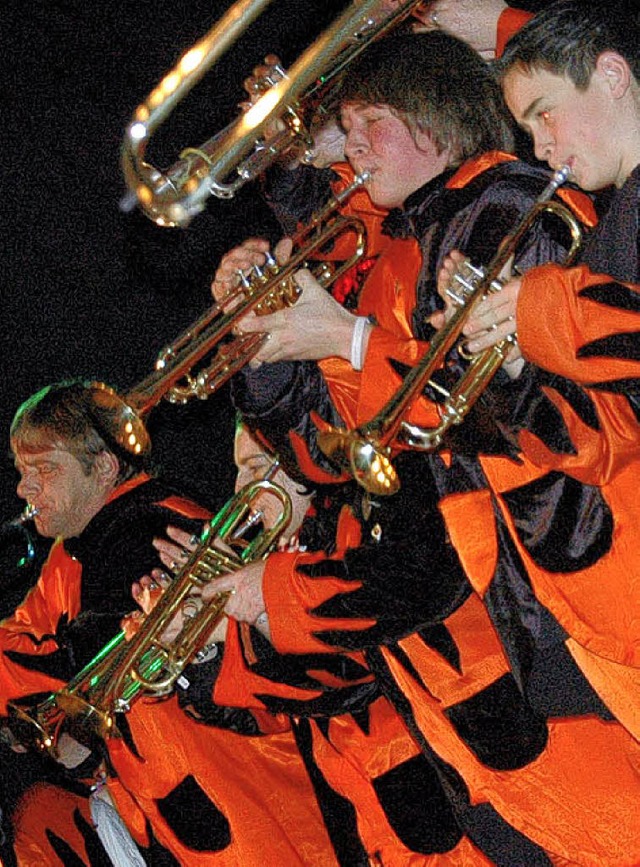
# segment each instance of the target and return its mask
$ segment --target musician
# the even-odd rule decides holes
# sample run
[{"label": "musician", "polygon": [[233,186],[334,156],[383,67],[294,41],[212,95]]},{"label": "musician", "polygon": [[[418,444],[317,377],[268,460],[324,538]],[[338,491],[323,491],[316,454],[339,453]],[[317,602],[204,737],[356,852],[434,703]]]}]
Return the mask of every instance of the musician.
[{"label": "musician", "polygon": [[[117,631],[122,615],[131,608],[129,596],[134,570],[149,568],[158,560],[152,542],[170,516],[193,531],[209,513],[174,492],[147,472],[148,438],[143,426],[134,426],[131,443],[120,436],[120,405],[109,390],[97,384],[70,381],[47,386],[25,402],[18,410],[11,426],[11,446],[19,475],[18,494],[37,509],[35,524],[39,534],[55,540],[37,583],[14,612],[0,623],[0,707],[5,715],[8,700],[60,688]],[[63,830],[70,846],[86,859],[86,843],[72,822]],[[15,759],[6,754],[4,783],[15,793]],[[92,824],[87,796],[76,799],[83,821]],[[45,841],[49,822],[41,816],[39,837]],[[71,762],[77,764],[89,758],[88,751],[79,750]],[[17,841],[19,859],[30,860]],[[49,844],[47,850],[53,863],[56,857]],[[82,785],[88,797],[90,787]],[[93,845],[100,846],[93,833]],[[91,760],[86,773],[91,776]]]},{"label": "musician", "polygon": [[[8,700],[59,689],[118,632],[121,618],[132,609],[131,586],[140,576],[162,565],[153,544],[169,522],[191,534],[200,529],[209,512],[175,492],[145,469],[149,456],[148,438],[143,426],[124,415],[131,428],[122,437],[122,404],[114,394],[100,385],[73,381],[48,386],[20,406],[11,428],[11,446],[21,478],[17,492],[37,509],[37,531],[56,540],[38,581],[17,610],[0,624],[0,700],[4,714]],[[263,853],[267,842],[272,852],[295,858],[296,826],[305,828],[303,844],[310,856],[316,846],[322,865],[331,846],[294,740],[288,732],[279,744],[287,771],[269,759],[269,745],[253,746],[245,736],[223,731],[220,745],[210,733],[206,743],[217,748],[219,781],[223,762],[250,767],[254,785],[266,785],[271,794],[269,803],[256,803],[247,780],[233,773],[214,802],[197,780],[197,749],[190,758],[187,744],[202,737],[195,722],[190,729],[177,724],[184,714],[169,701],[132,714],[132,738],[112,741],[114,753],[134,767],[129,780],[135,791],[127,792],[122,780],[108,779],[108,788],[146,858],[170,859],[170,854],[154,836],[136,798],[160,780],[166,786],[148,816],[162,814],[164,828],[178,828],[181,864],[234,864],[250,851]],[[15,850],[19,864],[68,864],[73,856],[86,865],[102,856],[100,824],[106,813],[118,824],[104,785],[102,757],[62,734],[59,744],[66,770],[58,766],[40,777],[48,782],[30,788],[15,810]],[[145,740],[158,744],[161,764],[153,769],[143,761]],[[20,766],[7,755],[2,771],[20,776]],[[243,821],[248,811],[254,815],[252,825]]]},{"label": "musician", "polygon": [[[548,695],[538,682],[537,710],[542,716],[549,739],[546,745],[531,739],[529,757],[520,756],[519,770],[503,777],[497,769],[497,756],[476,754],[474,759],[447,731],[437,713],[443,708],[432,696],[443,688],[439,680],[443,673],[428,660],[423,641],[408,641],[403,653],[409,652],[413,668],[424,677],[427,689],[418,688],[415,675],[404,673],[401,665],[385,660],[412,711],[413,721],[424,737],[426,751],[434,744],[438,755],[460,772],[471,789],[489,801],[505,817],[530,836],[553,857],[569,858],[576,849],[593,851],[591,857],[604,863],[618,863],[620,854],[636,851],[639,842],[632,829],[625,829],[627,840],[611,849],[611,841],[617,825],[616,813],[637,798],[637,780],[627,772],[633,761],[633,745],[620,727],[609,723],[607,710],[569,666],[570,682],[576,685],[576,694],[562,696],[558,685],[547,684]],[[394,213],[395,223],[407,232],[416,231],[423,245],[423,266],[417,293],[418,313],[411,318],[416,297],[396,282],[387,296],[393,298],[396,323],[409,323],[423,339],[429,336],[429,316],[436,309],[435,276],[448,245],[463,237],[468,251],[477,244],[473,257],[485,262],[489,259],[482,246],[494,228],[493,250],[516,220],[517,203],[512,206],[513,195],[523,195],[516,182],[511,185],[507,179],[511,170],[518,172],[521,167],[510,165],[491,174],[483,160],[476,161],[476,172],[469,163],[457,171],[437,163],[442,154],[433,148],[436,177],[427,175],[425,189],[408,190],[405,184],[413,166],[424,173],[425,141],[414,154],[415,141],[397,126],[403,122],[386,107],[408,111],[405,100],[423,77],[415,71],[429,64],[428,76],[437,67],[438,49],[446,43],[446,70],[456,70],[464,80],[468,95],[470,83],[483,76],[482,68],[473,67],[470,58],[452,54],[458,50],[443,36],[417,47],[391,39],[376,45],[367,52],[359,68],[348,70],[344,92],[343,123],[347,130],[347,153],[359,168],[373,168],[374,176],[368,186],[375,204],[386,206],[403,205],[410,221]],[[303,465],[306,472],[315,473],[301,442],[310,429],[297,419],[289,403],[292,379],[287,380],[287,366],[279,365],[266,372],[262,368],[241,378],[236,384],[236,395],[246,410],[252,413],[252,422],[275,437],[285,451],[288,442],[299,457],[306,458]],[[395,388],[399,380],[387,358],[390,354],[409,363],[418,356],[419,346],[405,340],[402,349],[397,334],[386,334],[382,328],[365,326],[364,339],[357,355],[364,356],[364,375],[360,381],[347,380],[348,372],[335,375],[338,359],[331,359],[336,381],[341,377],[340,411],[354,420],[382,403],[380,394]],[[241,328],[249,330],[268,330],[272,337],[257,358],[262,361],[272,361],[293,356],[309,359],[331,352],[347,361],[354,360],[351,343],[343,337],[354,332],[345,328],[345,315],[321,323],[310,318],[311,308],[303,305],[299,311],[308,324],[299,345],[287,329],[288,315],[277,314],[266,322],[241,322]],[[300,560],[291,569],[291,586],[296,588],[299,606],[296,630],[290,630],[293,615],[290,602],[279,629],[275,628],[274,617],[278,616],[278,606],[269,611],[269,594],[276,598],[274,590],[267,590],[270,572],[268,563],[263,575],[257,575],[258,565],[253,566],[254,580],[265,581],[263,589],[275,647],[302,650],[300,619],[308,618],[308,640],[318,647],[318,619],[323,613],[316,608],[318,598],[325,599],[319,589],[321,575],[334,582],[333,595],[340,580],[345,580],[344,567],[333,566],[329,575],[323,572],[329,565],[314,570],[306,598]],[[473,440],[457,453],[453,463],[435,458],[429,470],[436,475],[439,496],[451,502],[468,488],[486,491],[481,474],[483,462],[474,463]],[[484,575],[493,568],[519,571],[521,566],[500,523],[497,543],[495,524],[490,529],[482,555],[472,562],[463,557],[463,561],[475,574]],[[336,411],[325,397],[327,380],[323,380],[312,365],[306,364],[295,368],[295,376],[304,381],[302,410]],[[592,815],[598,808],[574,771],[588,766],[590,775],[607,777],[598,782],[610,790],[607,800],[613,809]],[[463,509],[456,514],[449,510],[446,514],[448,529],[459,543],[461,530],[471,527]],[[512,673],[522,690],[528,690],[527,670],[508,644]],[[421,96],[429,104],[430,95],[435,104],[434,117],[451,93],[451,76],[445,76],[447,88],[437,100],[431,94]],[[597,559],[602,549],[602,538],[596,533],[582,553]],[[616,765],[615,783],[598,763],[604,751]],[[462,619],[462,634],[455,637],[459,653],[464,658],[462,649],[473,633]],[[543,640],[554,638],[552,625],[538,609],[535,616],[541,618]],[[247,257],[227,260],[244,268],[261,249],[254,244]],[[506,446],[497,442],[498,460],[508,467],[519,467],[516,461],[502,457]],[[572,819],[579,813],[584,814],[584,826],[590,826],[586,836],[577,831]],[[484,620],[480,616],[486,647],[491,647],[492,628]],[[538,255],[551,255],[544,241],[534,232],[533,247],[538,242]],[[598,495],[591,502],[594,515],[607,513]],[[478,692],[482,701],[500,691],[492,692],[485,680]],[[353,613],[349,600],[335,606],[342,617]],[[496,177],[506,185],[497,184],[496,197],[492,202],[489,178]],[[554,660],[549,672],[559,679],[563,669],[560,661]],[[402,581],[403,558],[398,557],[394,562],[398,583]],[[492,517],[492,502],[482,493],[483,508]],[[222,267],[216,277],[222,281],[231,279],[231,272]],[[329,641],[338,645],[345,640],[343,628]],[[557,527],[562,528],[565,518],[551,509]],[[228,579],[228,586],[239,587],[244,575]],[[402,80],[401,97],[392,91],[394,80]],[[568,809],[565,819],[559,818],[558,799]],[[506,700],[501,707],[504,720],[509,719],[509,704]],[[522,797],[524,790],[534,793],[532,802],[524,803]],[[394,319],[374,305],[377,318]],[[238,617],[241,598],[237,594],[232,601]],[[548,792],[557,793],[561,788],[565,794],[560,798],[548,799]],[[408,65],[405,79],[399,70],[405,57]],[[303,276],[300,281],[305,287],[302,302],[311,283]],[[473,185],[475,177],[487,183],[486,189]],[[367,586],[367,571],[356,577]],[[325,300],[322,312],[328,318],[330,306]],[[392,143],[396,150],[388,153],[381,149]],[[531,467],[527,465],[521,473],[532,477]],[[475,451],[483,451],[484,443],[478,439]],[[426,128],[436,137],[432,119]],[[474,238],[474,230],[481,227],[482,238]],[[486,103],[479,98],[476,103],[486,112]],[[574,496],[575,490],[567,483],[568,496]],[[551,707],[551,697],[560,699],[556,707]],[[395,594],[404,599],[407,592],[403,589]],[[445,209],[449,198],[453,214]],[[319,457],[312,444],[311,457]],[[488,190],[486,197],[472,198]],[[358,112],[361,104],[363,108],[362,119]],[[321,362],[325,371],[329,363]],[[410,505],[405,514],[412,514]],[[467,201],[461,190],[471,198]],[[561,555],[568,553],[561,547]]]},{"label": "musician", "polygon": [[[638,648],[637,559],[633,539],[637,525],[637,473],[638,291],[640,260],[638,253],[638,178],[640,170],[640,71],[637,12],[621,7],[610,13],[588,4],[565,2],[551,5],[510,42],[499,69],[507,103],[516,119],[532,137],[538,157],[553,166],[568,162],[577,183],[587,191],[605,190],[611,198],[604,217],[584,248],[577,267],[565,270],[550,265],[508,282],[499,297],[486,299],[466,326],[470,349],[479,349],[516,330],[524,357],[537,364],[570,436],[560,454],[547,443],[539,425],[532,423],[532,435],[521,443],[536,464],[556,470],[560,466],[601,488],[614,522],[613,541],[605,557],[571,577],[530,569],[533,588],[562,624],[572,653],[599,693],[635,735],[640,737],[640,711],[636,699],[640,684]],[[576,418],[566,396],[569,381],[585,387],[581,421]]]}]

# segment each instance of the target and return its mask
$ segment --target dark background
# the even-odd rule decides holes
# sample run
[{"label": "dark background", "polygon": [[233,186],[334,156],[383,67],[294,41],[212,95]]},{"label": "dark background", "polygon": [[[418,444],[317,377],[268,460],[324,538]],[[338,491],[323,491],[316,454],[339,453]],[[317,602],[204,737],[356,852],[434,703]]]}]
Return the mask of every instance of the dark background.
[{"label": "dark background", "polygon": [[[229,5],[228,0],[119,0],[3,0],[0,17],[3,106],[0,125],[2,188],[0,204],[3,250],[0,260],[1,347],[0,364],[0,523],[23,508],[15,493],[16,476],[8,450],[8,426],[19,404],[43,385],[72,375],[100,379],[126,391],[151,371],[157,352],[210,304],[209,284],[221,253],[253,233],[278,238],[278,230],[255,189],[245,188],[231,203],[213,199],[187,230],[160,229],[138,212],[122,214],[117,205],[125,190],[118,162],[122,133],[134,109],[186,49],[208,30]],[[222,62],[205,77],[154,136],[147,155],[152,164],[163,168],[174,162],[183,147],[202,143],[236,116],[244,78],[267,52],[277,52],[287,66],[345,5],[345,1],[278,0]],[[231,493],[233,417],[227,387],[207,402],[178,407],[162,404],[149,419],[156,457],[166,474],[216,509]]]}]

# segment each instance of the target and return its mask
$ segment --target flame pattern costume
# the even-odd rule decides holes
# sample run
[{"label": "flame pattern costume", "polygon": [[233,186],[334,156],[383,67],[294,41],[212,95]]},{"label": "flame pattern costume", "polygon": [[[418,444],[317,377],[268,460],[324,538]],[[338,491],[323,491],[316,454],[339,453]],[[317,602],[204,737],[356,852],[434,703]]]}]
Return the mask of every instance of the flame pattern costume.
[{"label": "flame pattern costume", "polygon": [[[582,459],[571,435],[582,425],[603,444],[618,435],[604,425],[591,424],[583,389],[576,382],[553,380],[568,410],[560,416],[558,399],[537,367],[512,386],[503,376],[465,423],[466,435],[437,456],[400,459],[402,486],[415,490],[416,476],[422,477],[424,498],[435,495],[450,540],[476,593],[454,597],[430,620],[425,585],[451,591],[448,570],[439,571],[435,559],[422,559],[424,533],[412,526],[417,500],[400,500],[396,507],[404,519],[405,545],[384,552],[390,529],[382,519],[394,506],[378,503],[370,526],[364,516],[370,505],[350,510],[361,522],[361,536],[341,554],[269,558],[263,587],[275,646],[283,654],[360,648],[385,694],[401,712],[424,751],[464,780],[471,810],[460,810],[470,829],[484,808],[499,814],[540,848],[527,854],[526,863],[631,864],[640,857],[640,839],[633,813],[639,792],[638,745],[613,717],[611,702],[585,678],[573,648],[570,624],[539,591],[541,574],[580,588],[583,574],[594,568],[604,577],[603,561],[616,543],[612,505],[601,485],[575,471]],[[360,298],[357,312],[376,316],[362,375],[340,360],[278,365],[239,376],[234,383],[236,400],[246,419],[272,441],[280,454],[293,454],[306,476],[318,483],[339,480],[314,443],[314,425],[327,421],[352,427],[370,418],[401,383],[397,362],[414,365],[430,336],[429,314],[438,304],[434,281],[443,256],[454,247],[462,248],[474,262],[486,262],[536,194],[536,170],[522,170],[527,179],[517,178],[520,166],[493,154],[429,185],[408,199],[406,212],[386,221],[396,236],[374,266]],[[612,419],[617,411],[631,424],[629,399],[602,393],[595,398]],[[554,258],[548,240],[534,234],[525,267]],[[402,634],[392,628],[415,599],[423,602],[422,618]],[[411,420],[425,423],[438,417],[433,405],[424,400]],[[585,196],[571,197],[587,222],[594,219]],[[533,459],[533,443],[557,458],[552,465]],[[424,640],[423,625],[441,631],[437,640]],[[383,562],[387,585],[376,578],[376,565]],[[377,535],[381,553],[365,558]],[[611,595],[603,579],[598,583],[601,598]],[[623,610],[614,614],[628,632]]]}]

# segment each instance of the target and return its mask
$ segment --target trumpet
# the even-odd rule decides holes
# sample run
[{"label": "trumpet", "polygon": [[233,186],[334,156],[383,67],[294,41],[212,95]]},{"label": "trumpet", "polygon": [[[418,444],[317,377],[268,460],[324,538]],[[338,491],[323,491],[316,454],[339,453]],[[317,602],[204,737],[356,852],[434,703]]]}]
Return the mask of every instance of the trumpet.
[{"label": "trumpet", "polygon": [[33,520],[37,514],[37,509],[30,504],[26,504],[28,505],[15,517],[0,526],[0,545],[14,541],[14,537],[19,537],[20,541],[24,547],[24,552],[19,558],[16,564],[17,569],[22,569],[30,564],[34,561],[36,553],[34,538],[28,526]]},{"label": "trumpet", "polygon": [[[119,632],[65,687],[38,703],[30,703],[28,699],[8,702],[9,727],[20,742],[57,759],[60,735],[65,732],[90,748],[98,741],[119,735],[115,715],[128,712],[136,699],[143,696],[161,697],[171,691],[188,663],[201,652],[207,637],[222,616],[229,592],[217,593],[209,603],[199,608],[194,593],[221,576],[267,556],[291,521],[291,502],[287,492],[267,478],[246,486],[227,502],[202,532],[198,545],[142,624],[138,632],[127,642],[124,631]],[[262,529],[247,541],[247,531],[259,521],[261,512],[255,508],[257,498],[274,496],[279,503],[279,513],[273,527]],[[177,636],[168,644],[163,638],[166,629],[180,612],[183,616],[183,624]]]},{"label": "trumpet", "polygon": [[[448,392],[432,380],[433,374],[444,365],[447,355],[461,337],[464,325],[475,308],[486,295],[502,290],[501,276],[511,261],[523,237],[542,213],[551,213],[566,223],[571,236],[571,244],[562,264],[569,265],[580,248],[582,236],[579,224],[569,209],[557,201],[548,201],[570,175],[570,166],[563,166],[554,175],[534,204],[512,233],[505,238],[493,259],[486,268],[478,268],[465,261],[454,276],[447,291],[456,304],[456,309],[445,326],[435,334],[428,350],[418,364],[410,370],[399,389],[381,410],[366,424],[352,431],[334,428],[318,433],[318,443],[323,452],[345,470],[370,493],[377,495],[389,495],[399,491],[400,481],[391,459],[392,442],[402,443],[415,450],[432,451],[441,445],[444,436],[451,426],[460,424],[486,388],[517,339],[511,335],[489,348],[471,357],[471,362],[455,387]],[[407,413],[429,384],[445,397],[444,402],[437,405],[440,421],[434,428],[422,428],[405,420]]]},{"label": "trumpet", "polygon": [[[322,286],[327,288],[358,261],[366,252],[366,228],[358,217],[340,215],[339,208],[354,191],[366,182],[368,174],[364,172],[328,201],[293,238],[293,253],[286,264],[280,265],[271,257],[263,269],[256,268],[251,278],[243,280],[237,290],[227,295],[222,302],[213,305],[158,354],[153,371],[123,396],[105,383],[93,382],[95,402],[109,408],[116,419],[116,441],[128,454],[141,455],[149,451],[150,441],[143,419],[163,399],[182,405],[193,398],[206,399],[220,388],[255,356],[267,336],[259,333],[231,337],[234,328],[248,312],[264,315],[295,304],[301,293],[293,277],[300,268],[308,267]],[[340,236],[347,237],[351,245],[352,254],[338,263],[323,260],[323,253]],[[208,365],[197,368],[212,352],[213,356]]]},{"label": "trumpet", "polygon": [[[124,136],[121,161],[125,182],[130,192],[124,201],[135,200],[147,216],[161,226],[185,226],[204,208],[209,195],[230,200],[242,185],[262,174],[282,154],[293,149],[307,153],[313,144],[304,122],[305,104],[318,109],[327,96],[328,85],[368,44],[404,19],[420,4],[421,0],[405,0],[392,12],[380,12],[380,0],[355,0],[345,10],[294,63],[289,73],[266,90],[246,113],[199,147],[186,148],[171,167],[162,172],[145,161],[146,148],[153,133],[206,72],[221,58],[269,4],[272,0],[237,0],[207,34],[187,52],[135,110]],[[265,126],[277,120],[281,122],[282,130],[274,139],[264,140]]]},{"label": "trumpet", "polygon": [[[259,349],[266,337],[261,334],[244,335],[235,338],[228,344],[223,343],[241,319],[250,311],[263,315],[295,304],[301,293],[293,278],[297,270],[308,266],[311,260],[322,260],[322,251],[340,236],[353,236],[353,253],[337,265],[324,261],[309,266],[324,289],[328,287],[351,267],[364,255],[366,247],[366,228],[360,219],[341,215],[338,210],[348,197],[368,179],[367,172],[355,177],[352,183],[329,200],[293,238],[294,252],[286,264],[281,266],[270,256],[264,269],[256,268],[252,278],[241,282],[237,290],[226,296],[222,302],[212,305],[205,313],[159,353],[153,373],[139,384],[128,396],[128,404],[143,416],[163,397],[174,403],[184,403],[193,397],[204,399],[216,391],[236,372],[250,361]],[[208,367],[194,374],[193,369],[212,349],[217,352]]]}]

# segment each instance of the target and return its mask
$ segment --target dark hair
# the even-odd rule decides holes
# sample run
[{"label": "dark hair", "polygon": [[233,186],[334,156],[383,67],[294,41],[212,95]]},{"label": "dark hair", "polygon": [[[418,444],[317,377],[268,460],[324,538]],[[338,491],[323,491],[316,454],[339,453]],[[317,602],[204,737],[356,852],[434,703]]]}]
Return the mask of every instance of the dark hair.
[{"label": "dark hair", "polygon": [[119,465],[118,481],[124,481],[140,471],[150,446],[146,429],[113,390],[101,383],[70,380],[46,386],[24,402],[15,414],[10,430],[11,444],[31,452],[57,444],[64,447],[80,462],[86,474],[90,474],[96,458],[102,452],[109,451],[117,458]]},{"label": "dark hair", "polygon": [[557,75],[566,75],[578,89],[586,89],[596,66],[598,57],[605,51],[614,51],[627,61],[636,80],[640,81],[640,54],[637,47],[640,34],[638,15],[625,0],[609,5],[581,0],[561,0],[541,11],[510,39],[501,58],[496,64],[497,75],[502,78],[514,67],[527,71],[541,69]]},{"label": "dark hair", "polygon": [[484,152],[496,149],[513,152],[514,143],[512,122],[491,69],[474,50],[460,40],[440,31],[419,34],[402,34],[381,39],[369,46],[346,71],[338,92],[340,102],[358,102],[374,105],[385,105],[395,110],[412,131],[418,128],[429,133],[439,151],[452,150],[452,167]]}]

